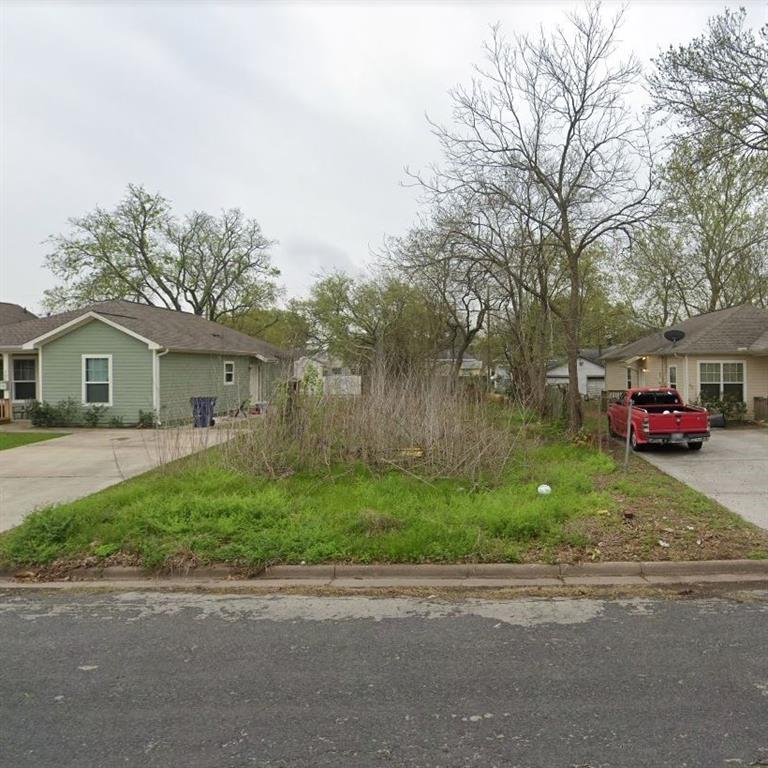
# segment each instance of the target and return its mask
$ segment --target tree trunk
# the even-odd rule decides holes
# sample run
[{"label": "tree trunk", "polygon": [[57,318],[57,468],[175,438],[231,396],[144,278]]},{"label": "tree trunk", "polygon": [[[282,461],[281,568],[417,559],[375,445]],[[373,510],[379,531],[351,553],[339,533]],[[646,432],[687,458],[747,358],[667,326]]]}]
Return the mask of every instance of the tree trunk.
[{"label": "tree trunk", "polygon": [[579,260],[577,254],[569,254],[570,290],[568,313],[568,318],[566,324],[566,347],[569,377],[568,398],[568,428],[570,433],[574,434],[580,430],[583,424],[582,403],[578,378],[578,361],[581,318],[581,280]]}]

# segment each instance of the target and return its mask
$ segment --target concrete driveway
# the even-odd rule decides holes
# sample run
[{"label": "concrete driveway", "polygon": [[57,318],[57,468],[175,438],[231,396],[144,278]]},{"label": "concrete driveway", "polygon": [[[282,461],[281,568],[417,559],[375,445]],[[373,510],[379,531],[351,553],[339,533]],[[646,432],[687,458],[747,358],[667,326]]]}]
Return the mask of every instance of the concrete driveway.
[{"label": "concrete driveway", "polygon": [[701,451],[693,452],[684,447],[669,446],[646,450],[638,454],[663,471],[706,495],[747,520],[768,530],[768,429],[729,428],[713,430],[711,439],[705,444]]},{"label": "concrete driveway", "polygon": [[147,471],[161,464],[204,449],[224,439],[225,432],[217,430],[196,430],[184,428],[176,430],[143,430],[115,429],[75,430],[66,436],[11,449],[0,451],[0,532],[20,524],[25,516],[39,507],[75,500]]}]

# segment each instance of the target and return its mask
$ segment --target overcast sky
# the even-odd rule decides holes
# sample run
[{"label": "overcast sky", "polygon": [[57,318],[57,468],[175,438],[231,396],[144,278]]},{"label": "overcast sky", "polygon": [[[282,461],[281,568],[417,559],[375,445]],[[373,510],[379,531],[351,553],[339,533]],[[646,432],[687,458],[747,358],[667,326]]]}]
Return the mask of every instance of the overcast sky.
[{"label": "overcast sky", "polygon": [[[130,3],[0,2],[1,49],[0,56],[0,299],[38,309],[43,290],[54,283],[44,266],[46,236],[67,230],[67,218],[118,202],[130,181],[169,197],[176,213],[238,207],[260,222],[266,235],[279,241],[273,254],[289,296],[301,294],[319,272],[335,268],[361,270],[385,234],[401,234],[416,217],[416,192],[402,187],[405,165],[419,169],[439,156],[423,115],[444,119],[449,114],[448,88],[469,78],[491,24],[499,20],[508,34],[559,22],[574,3],[399,3],[136,2]],[[669,44],[684,43],[702,31],[708,16],[744,4],[755,27],[768,21],[767,2],[646,2],[630,2],[621,37],[644,63]]]}]

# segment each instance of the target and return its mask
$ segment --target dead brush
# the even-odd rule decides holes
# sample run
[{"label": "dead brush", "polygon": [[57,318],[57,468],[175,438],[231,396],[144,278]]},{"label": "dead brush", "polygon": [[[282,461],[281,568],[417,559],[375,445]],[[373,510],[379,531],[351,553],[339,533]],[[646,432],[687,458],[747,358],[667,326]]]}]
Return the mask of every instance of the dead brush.
[{"label": "dead brush", "polygon": [[398,470],[425,480],[452,478],[467,480],[477,485],[499,481],[525,432],[525,426],[508,406],[491,403],[480,393],[443,377],[415,374],[394,378],[377,377],[362,395],[351,397],[282,391],[264,416],[252,420],[221,448],[225,465],[237,470],[277,477],[299,471],[331,473],[345,466],[361,466],[371,471]]}]

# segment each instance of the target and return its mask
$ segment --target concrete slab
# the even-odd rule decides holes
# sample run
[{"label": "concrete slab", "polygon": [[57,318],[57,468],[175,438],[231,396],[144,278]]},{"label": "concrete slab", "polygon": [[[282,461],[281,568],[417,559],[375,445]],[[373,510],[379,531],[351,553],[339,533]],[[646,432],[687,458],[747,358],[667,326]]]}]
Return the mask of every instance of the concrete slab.
[{"label": "concrete slab", "polygon": [[92,430],[75,430],[65,436],[0,452],[0,532],[16,526],[31,512],[41,507],[75,500],[145,472],[162,464],[205,449],[227,439],[232,433],[224,429],[197,430],[182,428],[170,430],[96,429]]},{"label": "concrete slab", "polygon": [[723,430],[713,430],[712,438],[701,451],[693,452],[683,447],[669,446],[648,449],[637,454],[668,474],[711,498],[750,522],[768,530],[768,429],[730,428]]}]

